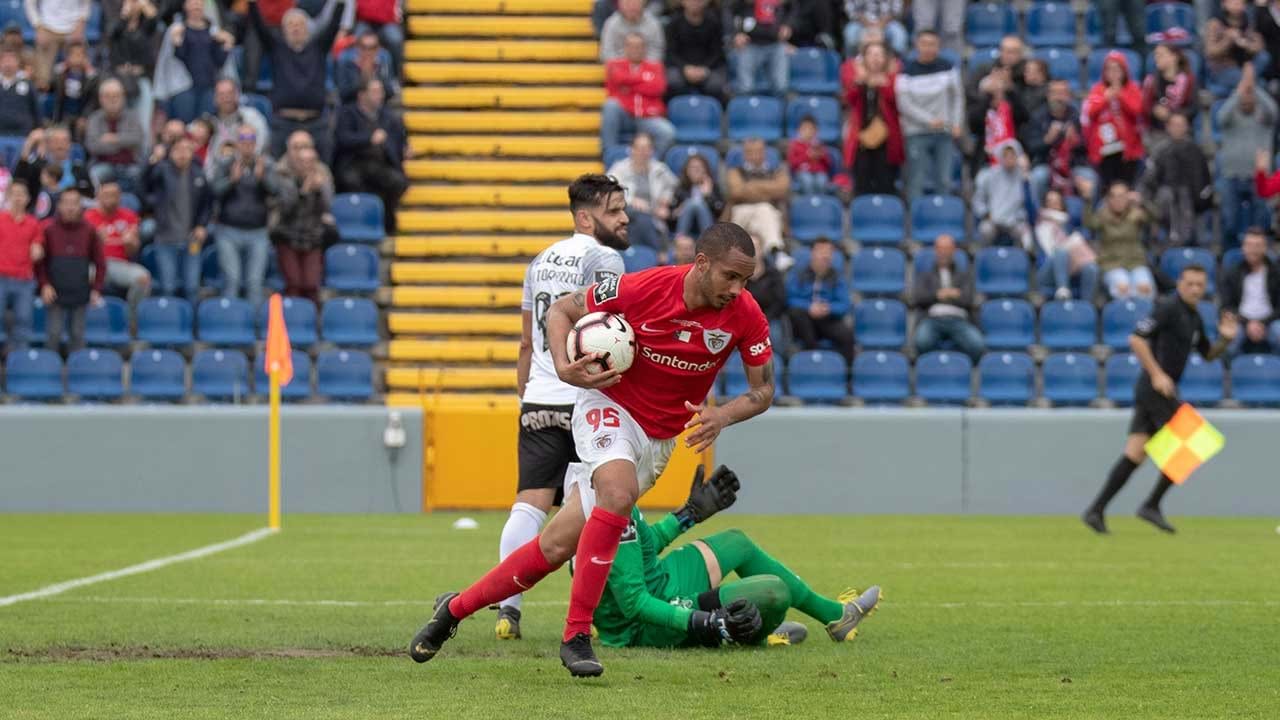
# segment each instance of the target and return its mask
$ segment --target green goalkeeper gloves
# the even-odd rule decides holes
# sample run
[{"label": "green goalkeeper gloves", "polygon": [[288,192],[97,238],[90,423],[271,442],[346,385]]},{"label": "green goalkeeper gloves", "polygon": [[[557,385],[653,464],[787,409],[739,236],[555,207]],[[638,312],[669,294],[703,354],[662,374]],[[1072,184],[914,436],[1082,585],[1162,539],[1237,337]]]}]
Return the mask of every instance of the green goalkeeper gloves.
[{"label": "green goalkeeper gloves", "polygon": [[745,599],[739,598],[728,605],[711,611],[694,611],[689,622],[689,633],[691,637],[707,647],[717,647],[724,643],[748,643],[754,640],[761,630],[763,623],[759,610],[756,605]]},{"label": "green goalkeeper gloves", "polygon": [[719,466],[709,479],[704,480],[704,467],[700,465],[695,472],[689,496],[684,506],[674,513],[680,524],[681,530],[687,530],[694,525],[706,520],[716,513],[729,507],[736,501],[736,492],[741,486],[735,473],[724,465]]}]

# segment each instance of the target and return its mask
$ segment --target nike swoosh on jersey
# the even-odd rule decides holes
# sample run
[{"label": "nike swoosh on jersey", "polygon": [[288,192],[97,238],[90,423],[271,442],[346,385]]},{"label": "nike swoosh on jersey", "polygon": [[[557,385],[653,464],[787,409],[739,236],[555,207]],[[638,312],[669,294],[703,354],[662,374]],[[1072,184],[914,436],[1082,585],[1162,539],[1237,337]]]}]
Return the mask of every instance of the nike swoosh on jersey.
[{"label": "nike swoosh on jersey", "polygon": [[603,561],[595,556],[591,556],[590,560],[593,564],[602,565],[610,565],[612,562],[612,560],[607,560]]},{"label": "nike swoosh on jersey", "polygon": [[647,322],[640,324],[640,331],[653,334],[662,334],[668,331],[665,330],[649,328],[647,326]]}]

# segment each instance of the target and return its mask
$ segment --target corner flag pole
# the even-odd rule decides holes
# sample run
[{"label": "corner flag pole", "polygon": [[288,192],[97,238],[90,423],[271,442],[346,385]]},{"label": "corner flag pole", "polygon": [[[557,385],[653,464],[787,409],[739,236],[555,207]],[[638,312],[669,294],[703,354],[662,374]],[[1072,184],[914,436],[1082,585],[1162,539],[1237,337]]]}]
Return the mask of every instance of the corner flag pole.
[{"label": "corner flag pole", "polygon": [[293,376],[291,349],[283,313],[283,302],[280,294],[273,294],[269,301],[268,328],[264,367],[270,378],[269,444],[269,529],[280,530],[281,523],[280,387],[290,382]]}]

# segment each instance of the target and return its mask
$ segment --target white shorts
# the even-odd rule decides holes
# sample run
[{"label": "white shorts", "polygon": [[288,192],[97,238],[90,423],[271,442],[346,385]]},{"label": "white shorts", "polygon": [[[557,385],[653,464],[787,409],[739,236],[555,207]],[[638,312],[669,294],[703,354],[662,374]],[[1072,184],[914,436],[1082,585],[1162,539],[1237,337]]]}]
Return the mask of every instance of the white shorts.
[{"label": "white shorts", "polygon": [[583,513],[589,517],[595,505],[595,492],[591,479],[596,469],[608,462],[622,459],[635,465],[640,496],[644,495],[656,482],[664,470],[675,447],[675,438],[660,440],[651,439],[626,410],[599,391],[583,389],[578,392],[572,418],[572,430],[576,449],[580,462],[570,464],[565,476],[564,496],[568,497],[574,487],[578,487]]}]

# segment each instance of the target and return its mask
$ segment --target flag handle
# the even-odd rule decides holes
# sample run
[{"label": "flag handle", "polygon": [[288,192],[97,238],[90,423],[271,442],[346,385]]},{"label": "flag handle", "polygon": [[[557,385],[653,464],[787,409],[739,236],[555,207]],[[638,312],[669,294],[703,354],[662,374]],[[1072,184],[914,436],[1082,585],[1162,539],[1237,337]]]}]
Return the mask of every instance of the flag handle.
[{"label": "flag handle", "polygon": [[281,526],[281,518],[280,487],[281,483],[280,466],[280,382],[278,366],[273,365],[270,371],[269,452],[269,529],[279,530]]}]

